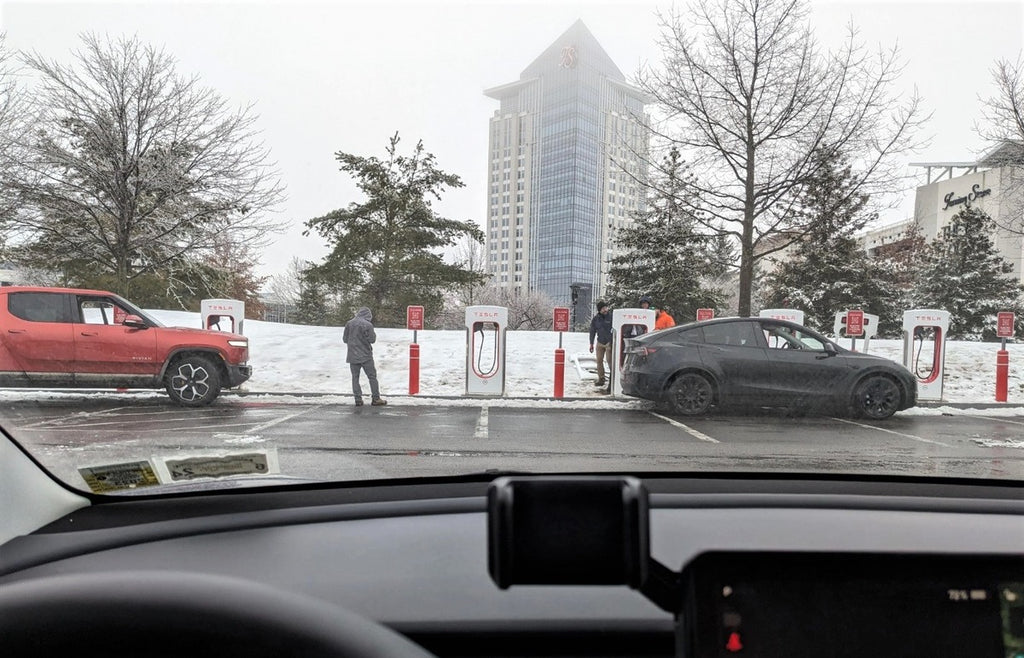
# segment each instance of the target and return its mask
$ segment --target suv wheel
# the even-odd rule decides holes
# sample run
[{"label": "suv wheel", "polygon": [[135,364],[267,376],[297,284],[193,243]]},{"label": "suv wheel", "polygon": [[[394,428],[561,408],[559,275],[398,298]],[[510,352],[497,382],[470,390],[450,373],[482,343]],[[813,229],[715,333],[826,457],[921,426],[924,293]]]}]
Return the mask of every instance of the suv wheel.
[{"label": "suv wheel", "polygon": [[893,415],[899,407],[902,401],[902,396],[898,385],[891,379],[883,375],[874,375],[868,377],[857,385],[854,391],[852,401],[852,416],[867,418],[873,420],[881,420],[886,419]]},{"label": "suv wheel", "polygon": [[667,398],[670,409],[675,414],[687,416],[702,415],[708,412],[714,401],[714,390],[710,381],[703,375],[696,373],[684,373],[675,379],[668,388]]},{"label": "suv wheel", "polygon": [[182,359],[175,361],[166,374],[166,391],[173,401],[181,405],[195,407],[209,404],[218,396],[221,389],[221,384],[219,372],[216,366],[210,358],[202,356],[189,356]]}]

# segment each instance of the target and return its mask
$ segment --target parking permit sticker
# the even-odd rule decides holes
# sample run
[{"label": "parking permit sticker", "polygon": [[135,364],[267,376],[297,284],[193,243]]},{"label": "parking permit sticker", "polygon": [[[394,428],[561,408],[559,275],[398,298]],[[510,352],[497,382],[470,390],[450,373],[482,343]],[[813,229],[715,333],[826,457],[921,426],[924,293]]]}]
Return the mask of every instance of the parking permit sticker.
[{"label": "parking permit sticker", "polygon": [[161,460],[169,483],[209,478],[219,478],[237,476],[266,475],[278,471],[276,459],[265,451],[253,451],[255,452],[186,457]]},{"label": "parking permit sticker", "polygon": [[79,472],[91,490],[95,493],[107,493],[157,485],[160,484],[155,470],[152,464],[148,460],[117,464],[79,468]]}]

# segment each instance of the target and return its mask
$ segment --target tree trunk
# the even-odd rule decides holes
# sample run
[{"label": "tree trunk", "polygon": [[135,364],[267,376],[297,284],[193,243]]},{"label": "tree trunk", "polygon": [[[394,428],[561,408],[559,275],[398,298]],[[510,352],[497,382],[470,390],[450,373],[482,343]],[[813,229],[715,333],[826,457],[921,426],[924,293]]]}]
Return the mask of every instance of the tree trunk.
[{"label": "tree trunk", "polygon": [[754,189],[755,173],[754,166],[756,154],[754,146],[754,141],[752,119],[748,113],[747,128],[745,187],[745,198],[743,214],[740,269],[738,311],[739,317],[749,317],[751,313],[751,292],[754,270],[754,253],[753,244],[754,222],[754,204],[755,198]]},{"label": "tree trunk", "polygon": [[129,297],[129,269],[130,265],[128,255],[122,254],[117,256],[116,273],[116,288],[115,293],[124,297]]}]

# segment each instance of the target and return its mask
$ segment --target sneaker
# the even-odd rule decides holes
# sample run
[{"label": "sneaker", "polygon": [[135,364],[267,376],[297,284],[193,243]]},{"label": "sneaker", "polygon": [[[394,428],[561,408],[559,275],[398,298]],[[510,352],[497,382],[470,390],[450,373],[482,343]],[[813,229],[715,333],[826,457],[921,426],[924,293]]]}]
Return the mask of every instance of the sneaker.
[{"label": "sneaker", "polygon": [[387,403],[387,401],[383,399],[376,399],[371,402],[372,407],[373,406],[385,406]]},{"label": "sneaker", "polygon": [[606,382],[603,380],[598,380],[595,384],[596,387],[599,388],[606,386]]},{"label": "sneaker", "polygon": [[355,406],[363,406],[364,404],[365,403],[361,400],[356,400],[355,402]]}]

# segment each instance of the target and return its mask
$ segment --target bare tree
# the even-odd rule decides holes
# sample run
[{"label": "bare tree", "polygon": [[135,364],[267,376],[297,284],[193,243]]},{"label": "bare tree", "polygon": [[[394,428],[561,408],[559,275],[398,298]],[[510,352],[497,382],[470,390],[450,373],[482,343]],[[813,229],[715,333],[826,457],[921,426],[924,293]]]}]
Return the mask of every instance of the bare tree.
[{"label": "bare tree", "polygon": [[996,146],[1006,142],[1017,143],[1024,143],[1024,59],[1019,57],[1015,62],[1005,59],[998,60],[991,71],[992,78],[996,88],[995,94],[982,102],[983,121],[976,125],[976,129],[983,138]]},{"label": "bare tree", "polygon": [[1020,55],[1016,61],[1001,59],[996,62],[991,72],[996,93],[987,99],[981,99],[983,120],[975,125],[976,132],[987,142],[994,155],[989,164],[1006,168],[1006,179],[1002,183],[1000,204],[1005,208],[994,220],[999,227],[1010,233],[1024,235],[1024,137],[1024,59]]},{"label": "bare tree", "polygon": [[[472,236],[467,235],[463,237],[455,248],[454,257],[455,264],[466,270],[478,274],[481,279],[489,278],[486,268],[486,251],[483,243]],[[471,306],[478,303],[475,299],[476,294],[486,286],[487,284],[471,283],[457,288],[457,299],[464,306]]]},{"label": "bare tree", "polygon": [[268,286],[268,298],[274,303],[292,306],[297,305],[301,296],[303,281],[302,277],[304,272],[311,267],[313,263],[294,256],[284,272],[271,277]]},{"label": "bare tree", "polygon": [[441,328],[452,329],[463,327],[466,307],[475,305],[500,306],[508,309],[508,330],[548,330],[552,328],[554,303],[545,293],[538,291],[517,293],[516,290],[488,283],[476,287],[471,291],[466,290],[449,295],[437,320]]},{"label": "bare tree", "polygon": [[24,89],[17,81],[18,71],[17,64],[7,47],[5,35],[0,35],[0,221],[6,226],[15,214],[18,207],[18,198],[7,181],[17,180],[22,177],[21,164],[25,159],[22,147],[25,135],[31,124]]},{"label": "bare tree", "polygon": [[35,53],[23,54],[24,61],[39,81],[34,96],[39,123],[28,144],[27,175],[13,186],[29,208],[17,221],[29,261],[51,263],[76,272],[111,274],[118,292],[127,293],[133,278],[156,272],[173,286],[176,277],[186,279],[209,269],[195,266],[211,260],[226,233],[234,246],[259,247],[279,226],[266,217],[284,195],[267,148],[261,145],[252,108],[234,109],[213,90],[202,86],[197,78],[178,75],[173,57],[134,38],[109,39],[86,34],[71,66],[48,60]]},{"label": "bare tree", "polygon": [[[800,190],[818,173],[822,154],[849,155],[855,178],[848,195],[874,195],[902,176],[903,169],[894,157],[914,149],[913,134],[923,119],[917,94],[902,104],[889,91],[902,69],[896,48],[871,54],[859,41],[852,25],[843,46],[834,52],[821,52],[807,21],[809,9],[806,0],[695,0],[684,13],[661,14],[663,66],[642,69],[636,83],[653,98],[661,116],[651,127],[655,141],[680,150],[689,161],[693,175],[686,198],[681,199],[709,229],[733,236],[739,247],[739,314],[749,316],[756,261],[800,239],[811,227],[799,208]],[[652,157],[649,164],[656,169],[660,158]]]}]

